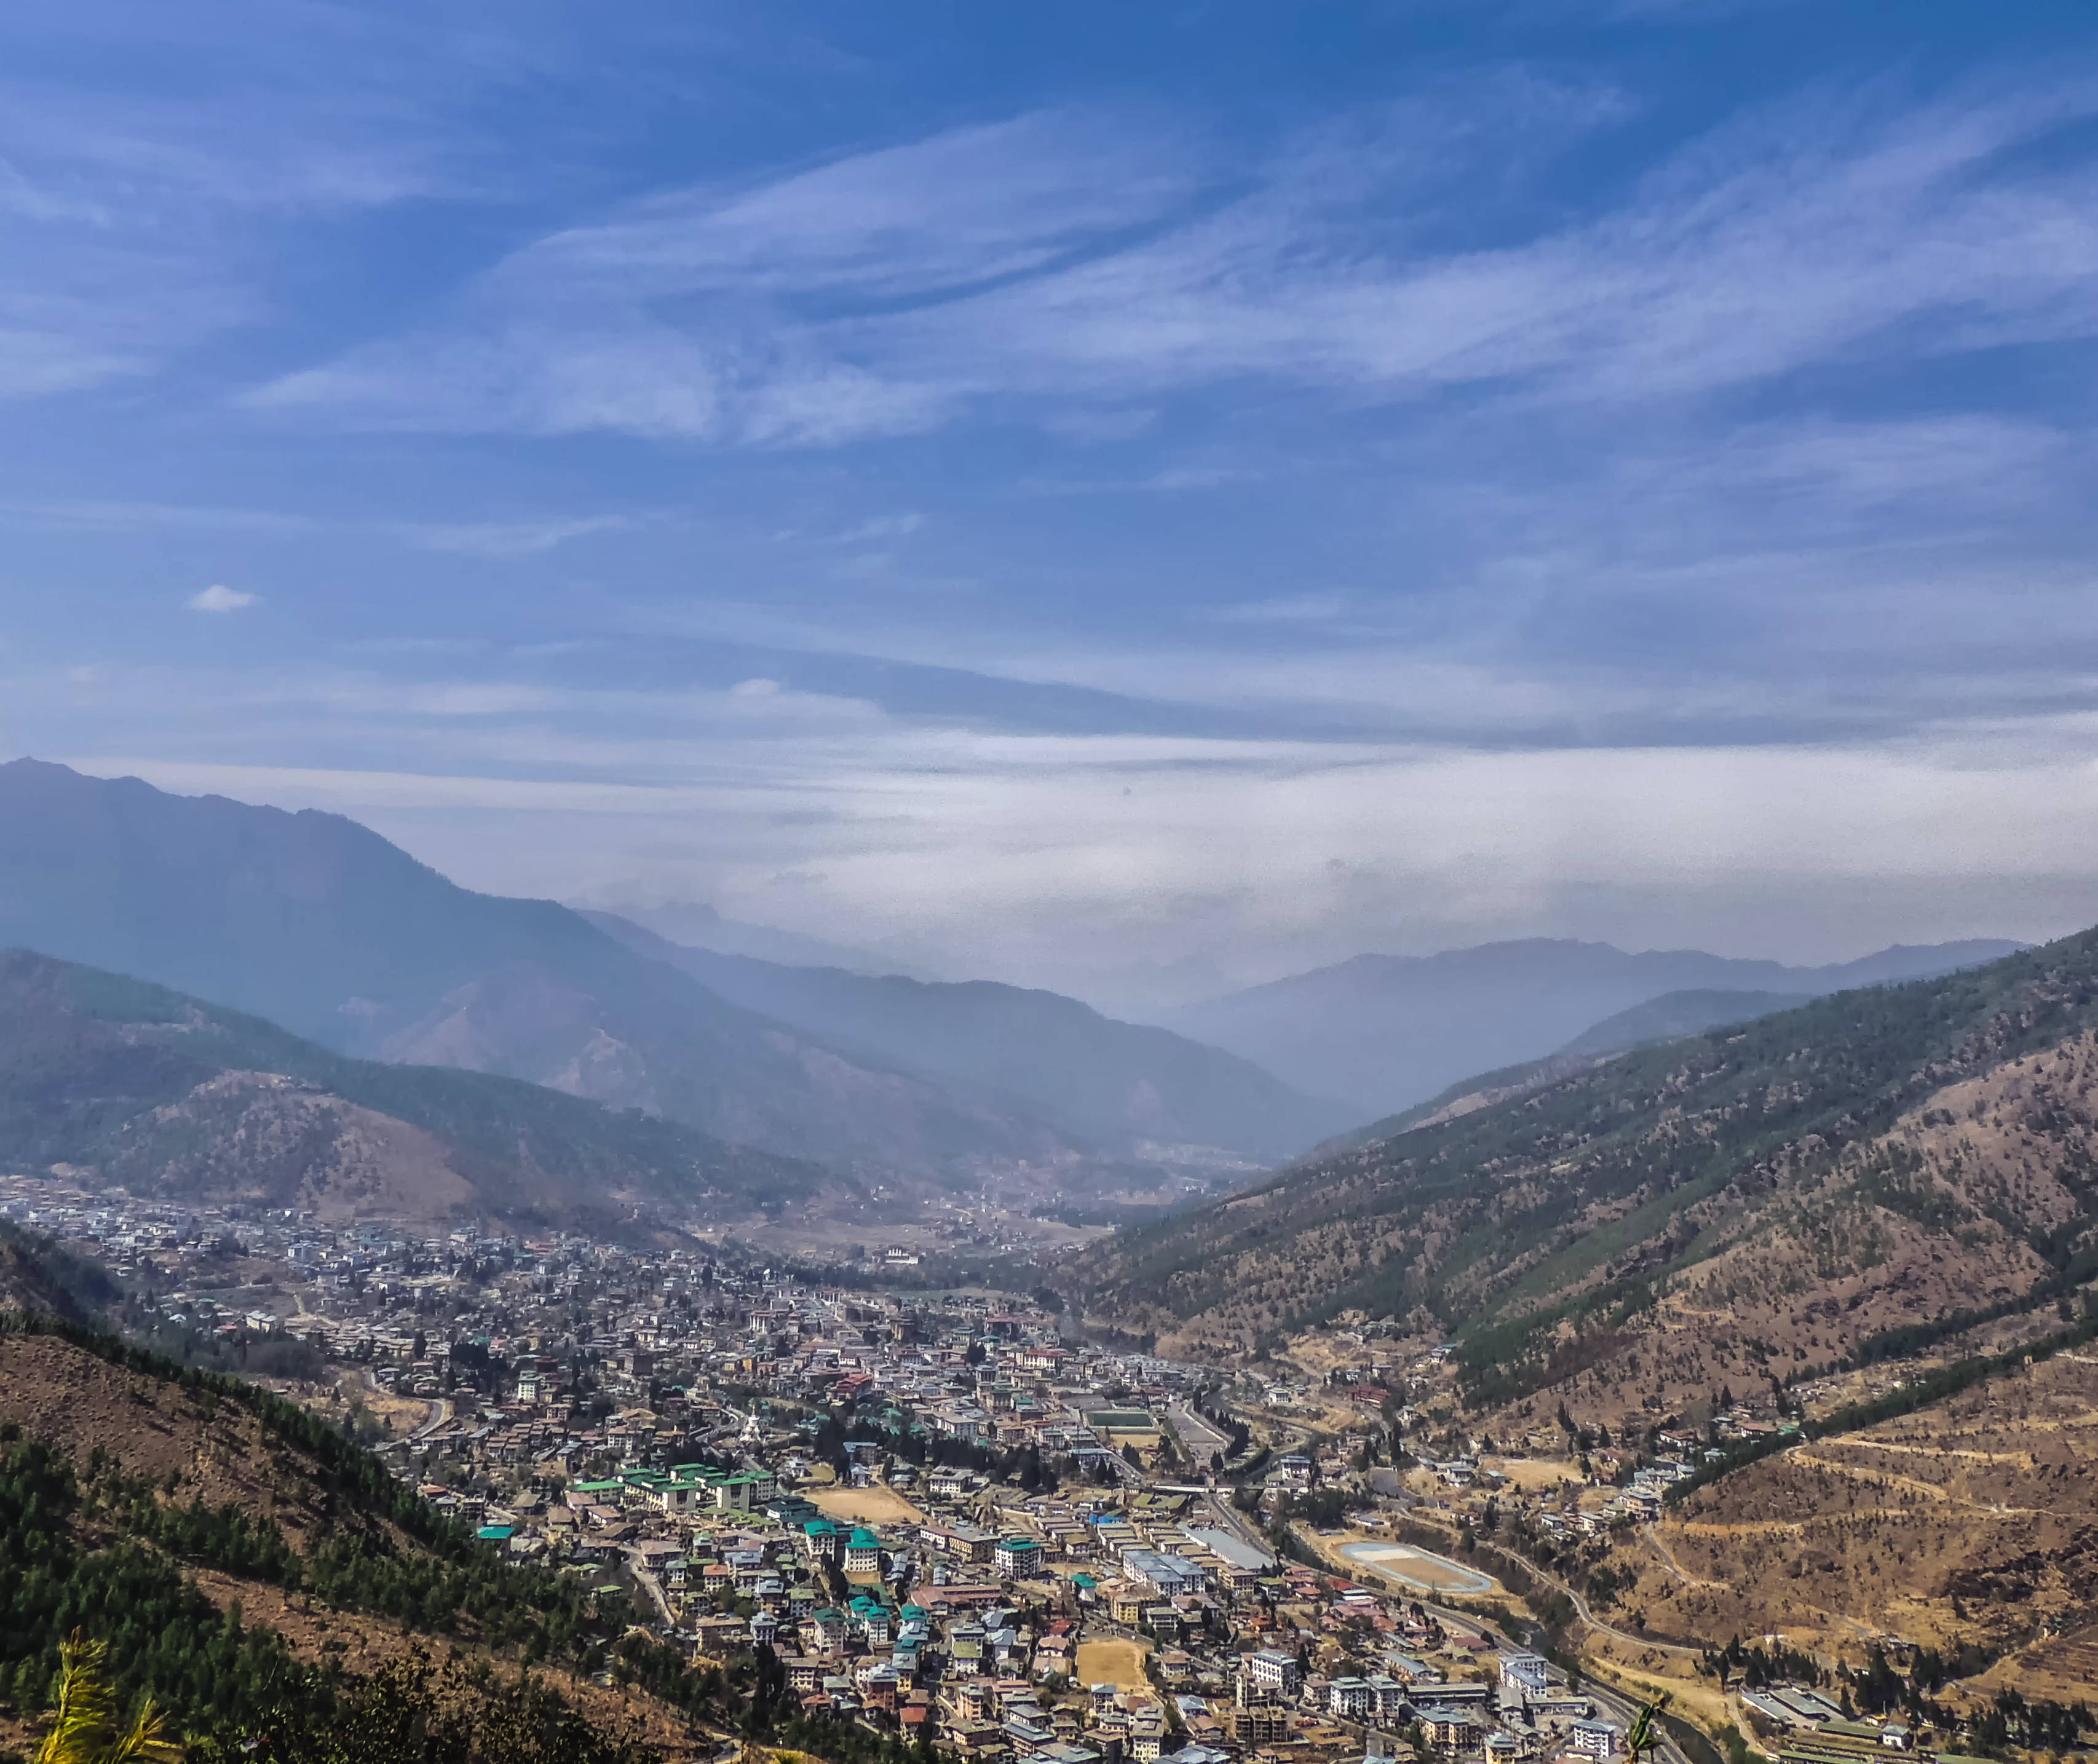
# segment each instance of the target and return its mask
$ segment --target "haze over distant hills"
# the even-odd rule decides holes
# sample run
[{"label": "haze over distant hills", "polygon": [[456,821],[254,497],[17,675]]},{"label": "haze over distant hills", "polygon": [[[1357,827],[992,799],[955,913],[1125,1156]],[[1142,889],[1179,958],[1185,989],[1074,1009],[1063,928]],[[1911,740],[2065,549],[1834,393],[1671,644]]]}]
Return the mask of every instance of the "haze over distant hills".
[{"label": "haze over distant hills", "polygon": [[1931,976],[2011,954],[2022,946],[2000,939],[1887,949],[1849,963],[1810,968],[1688,951],[1626,952],[1605,944],[1533,938],[1413,958],[1368,954],[1168,1013],[1158,1020],[1181,1033],[1238,1053],[1299,1086],[1344,1098],[1371,1117],[1390,1113],[1428,1099],[1460,1079],[1546,1056],[1617,1013],[1673,993],[1698,991],[1817,996],[1859,986]]},{"label": "haze over distant hills", "polygon": [[[565,906],[462,889],[361,825],[339,816],[167,795],[135,779],[105,780],[24,760],[0,766],[0,943],[138,976],[261,1016],[337,1051],[385,1060],[499,1073],[683,1122],[722,1140],[849,1169],[951,1174],[989,1158],[1044,1163],[1124,1154],[1143,1139],[1202,1143],[1244,1156],[1296,1150],[1336,1118],[1234,1058],[1154,1030],[1116,1025],[1068,1001],[997,1025],[1012,1042],[977,1074],[924,1054],[940,1038],[927,1030],[899,1055],[863,1015],[836,1036],[744,1007],[653,951],[642,953]],[[1085,1072],[1067,1086],[1056,1073],[1068,1057]],[[1000,1073],[1025,1077],[1017,1089],[991,1082]],[[1066,1054],[1074,1025],[1087,1049]]]},{"label": "haze over distant hills", "polygon": [[1286,1157],[1352,1121],[1347,1105],[1303,1095],[1253,1064],[1158,1028],[1116,1022],[1075,999],[991,981],[927,982],[898,976],[870,976],[832,967],[796,967],[675,945],[615,915],[590,912],[584,916],[637,950],[683,969],[730,1001],[910,1070],[1012,1099],[1064,1130],[1100,1143],[1126,1137],[1134,1128],[1160,1140],[1191,1140],[1245,1148],[1262,1157]]},{"label": "haze over distant hills", "polygon": [[920,964],[770,925],[752,924],[728,918],[710,904],[678,902],[643,907],[615,903],[608,905],[580,900],[571,903],[587,916],[600,913],[641,928],[674,946],[792,966],[827,967],[867,976],[907,975],[921,979],[943,977],[927,973]]}]

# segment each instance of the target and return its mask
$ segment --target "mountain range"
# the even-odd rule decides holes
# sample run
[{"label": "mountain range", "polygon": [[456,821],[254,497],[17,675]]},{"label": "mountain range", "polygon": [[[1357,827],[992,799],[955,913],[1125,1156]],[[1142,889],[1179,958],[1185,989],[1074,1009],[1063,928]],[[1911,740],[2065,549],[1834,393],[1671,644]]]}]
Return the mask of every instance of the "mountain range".
[{"label": "mountain range", "polygon": [[[529,1151],[507,1164],[520,1208],[595,1205],[642,1192],[708,1194],[718,1209],[748,1190],[725,1173],[735,1146],[862,1189],[868,1183],[973,1188],[994,1171],[1025,1172],[1034,1200],[1178,1191],[1176,1172],[1206,1163],[1211,1183],[1284,1160],[1372,1117],[1353,1143],[1393,1128],[1389,1095],[1418,1103],[1449,1078],[1567,1050],[1572,1058],[1749,1017],[1830,988],[1961,967],[2011,946],[1976,943],[1890,950],[1838,968],[1805,970],[1684,952],[1631,955],[1598,944],[1508,943],[1411,962],[1372,956],[1223,999],[1183,1018],[1230,1047],[1166,1028],[1120,1023],[1070,998],[991,982],[932,981],[687,946],[617,915],[464,889],[349,818],[163,793],[135,779],[102,779],[33,760],[0,766],[0,944],[172,989],[194,1011],[236,1013],[289,1043],[218,1066],[317,1084],[338,1103],[296,1102],[339,1164],[351,1106],[396,1114],[366,1094],[386,1068],[447,1068],[522,1082],[605,1108],[607,1121],[649,1119],[688,1130],[688,1143],[577,1156],[567,1172]],[[192,1136],[261,1105],[248,1081],[219,1076],[187,1105]],[[747,946],[752,928],[700,914],[697,928]],[[494,1191],[486,1174],[441,1186],[460,1203]],[[357,1083],[314,1064],[320,1053],[361,1064]],[[802,1174],[768,1186],[774,1197],[821,1187]]]},{"label": "mountain range", "polygon": [[1299,1087],[1350,1102],[1366,1119],[1402,1110],[1469,1076],[1547,1056],[1607,1018],[1669,994],[1701,990],[1806,997],[1942,973],[2012,954],[2022,946],[1999,940],[1890,948],[1850,963],[1811,968],[1689,951],[1626,952],[1607,944],[1535,939],[1495,943],[1420,958],[1370,954],[1183,1008],[1159,1020],[1180,1033],[1240,1055]]},{"label": "mountain range", "polygon": [[899,976],[870,976],[832,966],[797,967],[677,945],[615,915],[587,911],[584,916],[630,948],[687,973],[730,1002],[827,1040],[832,1045],[1010,1101],[1081,1139],[1109,1144],[1136,1134],[1153,1141],[1199,1140],[1275,1161],[1294,1154],[1350,1119],[1348,1108],[1299,1094],[1253,1064],[1157,1028],[1117,1022],[1069,997],[990,981],[928,982]]},{"label": "mountain range", "polygon": [[599,913],[644,928],[670,945],[797,967],[828,967],[869,976],[904,974],[920,979],[935,977],[897,958],[779,928],[731,919],[708,903],[675,902],[643,907],[571,902],[587,916]]},{"label": "mountain range", "polygon": [[[936,1033],[882,992],[893,1035],[841,972],[827,981],[839,1032],[799,1006],[795,971],[742,958],[704,959],[626,926],[619,937],[563,905],[482,894],[457,886],[366,828],[340,816],[168,795],[132,778],[106,781],[44,762],[0,765],[0,943],[138,977],[261,1018],[342,1055],[507,1076],[683,1124],[716,1139],[853,1172],[951,1179],[995,1161],[1051,1167],[1126,1157],[1151,1140],[1206,1146],[1237,1159],[1276,1157],[1345,1122],[1346,1111],[1319,1105],[1233,1056],[1155,1029],[1115,1024],[1075,1003],[1008,988],[902,990],[902,999],[966,1000],[977,1016],[962,1035]],[[985,1003],[1008,1043],[990,1060],[963,1044],[986,1029]],[[753,1009],[725,995],[709,978],[780,1009]]]}]

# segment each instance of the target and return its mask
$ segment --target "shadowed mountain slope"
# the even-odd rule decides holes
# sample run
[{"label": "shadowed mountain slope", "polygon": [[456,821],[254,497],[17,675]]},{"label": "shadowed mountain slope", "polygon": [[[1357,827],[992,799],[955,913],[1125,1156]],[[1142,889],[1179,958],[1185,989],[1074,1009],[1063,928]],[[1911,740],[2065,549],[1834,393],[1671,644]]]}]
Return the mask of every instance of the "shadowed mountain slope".
[{"label": "shadowed mountain slope", "polygon": [[[988,1160],[1058,1161],[1074,1155],[1073,1139],[1008,1095],[913,1071],[733,1003],[679,968],[634,950],[558,903],[490,897],[458,887],[367,829],[341,817],[166,795],[135,779],[103,780],[24,760],[0,766],[0,942],[129,974],[251,1012],[345,1054],[502,1074],[683,1122],[714,1137],[836,1167],[937,1176]],[[1285,1147],[1309,1142],[1277,1129],[1262,1143]],[[1037,1056],[1024,1045],[1006,1056],[1020,1068]],[[1141,1104],[1141,1073],[1130,1074],[1128,1095]]]},{"label": "shadowed mountain slope", "polygon": [[1613,1052],[1746,1022],[1809,1003],[1811,994],[1707,990],[1690,990],[1666,994],[1606,1018],[1567,1042],[1558,1052],[1567,1056]]}]

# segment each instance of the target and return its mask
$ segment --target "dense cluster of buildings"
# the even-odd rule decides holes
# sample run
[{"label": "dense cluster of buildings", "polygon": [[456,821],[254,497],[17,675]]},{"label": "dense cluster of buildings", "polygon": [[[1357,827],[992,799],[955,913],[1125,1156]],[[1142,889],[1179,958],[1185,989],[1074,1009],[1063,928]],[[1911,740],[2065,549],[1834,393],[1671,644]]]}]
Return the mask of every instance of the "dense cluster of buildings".
[{"label": "dense cluster of buildings", "polygon": [[[625,1594],[642,1620],[696,1660],[769,1653],[807,1712],[907,1736],[928,1733],[958,1757],[1058,1764],[1352,1757],[1414,1747],[1495,1763],[1619,1753],[1623,1735],[1543,1661],[1385,1584],[1366,1585],[1279,1556],[1257,1522],[1207,1485],[1221,1434],[1193,1412],[1214,1383],[1202,1370],[1064,1340],[1054,1312],[1032,1301],[819,1288],[687,1249],[652,1251],[570,1237],[426,1236],[282,1215],[195,1212],[20,1183],[0,1189],[0,1208],[80,1244],[152,1286],[166,1327],[305,1346],[366,1408],[362,1420],[396,1472],[495,1547]],[[1339,1450],[1280,1453],[1265,1466],[1279,1496],[1309,1488],[1346,1461]]]}]

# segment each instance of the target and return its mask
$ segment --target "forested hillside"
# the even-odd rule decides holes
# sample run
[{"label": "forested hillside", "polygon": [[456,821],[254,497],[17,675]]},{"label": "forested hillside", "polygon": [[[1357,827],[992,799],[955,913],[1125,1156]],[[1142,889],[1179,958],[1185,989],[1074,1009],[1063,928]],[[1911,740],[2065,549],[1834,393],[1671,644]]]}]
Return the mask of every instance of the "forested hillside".
[{"label": "forested hillside", "polygon": [[1888,1331],[1937,1329],[2065,1291],[2092,1262],[2098,1196],[2098,932],[2088,932],[1984,967],[1930,981],[1846,993],[1749,1025],[1589,1063],[1552,1081],[1305,1164],[1226,1201],[1113,1240],[1081,1264],[1078,1278],[1096,1316],[1196,1354],[1242,1355],[1350,1310],[1453,1332],[1473,1400],[1551,1411],[1551,1393],[1599,1412],[1838,1362]]}]

